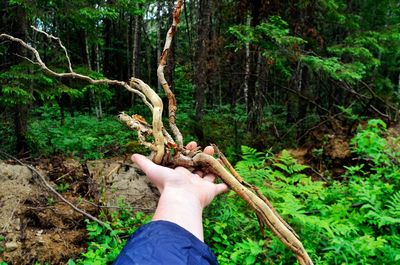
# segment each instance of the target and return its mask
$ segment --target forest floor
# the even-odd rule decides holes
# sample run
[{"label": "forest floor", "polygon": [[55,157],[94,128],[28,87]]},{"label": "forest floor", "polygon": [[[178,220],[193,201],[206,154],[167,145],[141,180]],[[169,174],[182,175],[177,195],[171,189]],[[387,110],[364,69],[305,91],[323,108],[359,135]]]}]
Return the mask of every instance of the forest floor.
[{"label": "forest floor", "polygon": [[[64,264],[70,259],[77,259],[86,250],[86,240],[85,217],[75,211],[69,206],[60,200],[44,186],[42,181],[26,167],[11,161],[0,161],[0,234],[3,238],[0,242],[0,254],[0,261],[5,261],[9,264],[33,264],[37,262],[49,261],[53,264]],[[118,158],[90,161],[83,164],[76,160],[59,156],[36,160],[25,162],[33,165],[45,176],[49,183],[69,201],[91,215],[98,216],[101,210],[107,212],[119,207],[130,207],[134,210],[146,212],[154,212],[159,194],[156,189],[143,175],[139,174],[129,159]],[[311,157],[309,147],[288,150],[300,163],[307,164],[313,163],[318,166],[315,159]],[[347,142],[336,139],[329,146],[336,159],[345,159],[349,152]],[[324,170],[320,166],[317,170]]]},{"label": "forest floor", "polygon": [[[0,262],[5,260],[9,264],[33,264],[38,261],[49,261],[53,264],[65,264],[70,258],[75,259],[86,250],[86,234],[84,217],[66,204],[60,201],[55,195],[48,191],[39,178],[26,167],[16,164],[12,161],[2,161],[0,165],[0,236],[0,254]],[[136,169],[127,159],[119,158],[92,161],[82,164],[75,160],[56,156],[51,158],[41,159],[27,162],[27,164],[33,164],[61,194],[65,198],[86,212],[97,217],[101,211],[111,211],[117,207],[126,207],[131,204],[134,210],[139,210],[145,212],[152,212],[156,206],[158,195],[156,188],[151,185],[145,176],[138,174]],[[120,203],[122,198],[125,203]]]}]

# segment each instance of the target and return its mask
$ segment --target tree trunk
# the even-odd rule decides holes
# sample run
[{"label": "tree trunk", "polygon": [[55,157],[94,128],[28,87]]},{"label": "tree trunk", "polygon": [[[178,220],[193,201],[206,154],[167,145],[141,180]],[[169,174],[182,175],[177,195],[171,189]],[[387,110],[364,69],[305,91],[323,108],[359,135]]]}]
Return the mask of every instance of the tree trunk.
[{"label": "tree trunk", "polygon": [[400,93],[400,74],[399,72],[398,79],[398,93]]},{"label": "tree trunk", "polygon": [[193,27],[191,16],[192,10],[193,10],[187,2],[187,1],[184,0],[184,6],[185,6],[184,10],[186,27],[186,32],[188,44],[188,48],[189,56],[191,64],[190,63],[191,69],[192,72],[193,70],[194,61],[193,56],[193,47],[194,49],[192,38],[192,25]]},{"label": "tree trunk", "polygon": [[[147,84],[152,84],[151,79],[152,81],[152,62],[151,58],[152,50],[152,44],[148,36],[147,24],[146,23],[142,23],[142,30],[147,42],[145,46],[146,58],[145,62],[146,60],[147,76]],[[144,77],[144,74],[143,75]]]},{"label": "tree trunk", "polygon": [[[131,75],[134,77],[138,77],[139,59],[140,36],[141,30],[142,16],[137,15],[139,16],[135,16],[134,20],[133,35],[133,41],[132,54],[131,71]],[[139,8],[139,6],[136,7]]]},{"label": "tree trunk", "polygon": [[[251,44],[247,43],[245,45],[245,73],[244,82],[243,86],[245,103],[246,109],[246,114],[248,111],[248,92],[249,88],[250,68],[250,45]],[[246,25],[249,26],[251,25],[251,17],[249,13],[247,17]]]},{"label": "tree trunk", "polygon": [[[102,104],[100,99],[96,99],[95,92],[92,90],[90,90],[88,95],[89,97],[89,102],[94,102],[93,103],[95,112],[97,119],[101,119],[103,115],[102,116],[101,104]],[[86,32],[84,32],[84,57],[84,61],[87,66],[89,70],[93,70],[92,67],[91,58],[90,60],[89,46]],[[91,103],[89,104],[92,105]]]},{"label": "tree trunk", "polygon": [[206,91],[208,86],[207,81],[207,61],[208,53],[207,49],[208,39],[208,34],[210,31],[210,18],[211,0],[199,0],[199,16],[198,14],[199,21],[197,31],[197,36],[195,56],[195,65],[194,69],[195,74],[194,78],[195,96],[195,110],[196,124],[195,133],[200,143],[204,140],[204,135],[202,126],[201,122],[203,118],[204,114],[205,100]]},{"label": "tree trunk", "polygon": [[[22,154],[26,152],[28,148],[26,135],[27,133],[28,111],[28,106],[23,104],[18,103],[14,108],[14,131],[16,138],[16,149],[17,153]],[[23,7],[19,6],[15,6],[14,12],[14,16],[11,16],[16,19],[12,22],[11,31],[14,36],[23,40],[26,40],[27,36],[27,22],[26,11]],[[13,45],[11,48],[11,53],[26,57],[27,55],[26,49],[19,45]],[[21,59],[13,55],[13,64],[17,64],[21,62]]]},{"label": "tree trunk", "polygon": [[87,34],[85,30],[82,30],[83,36],[82,35],[83,41],[83,46],[84,46],[82,50],[84,50],[83,51],[82,57],[84,61],[84,65],[85,63],[89,69],[92,69],[92,65],[91,64],[89,48]]},{"label": "tree trunk", "polygon": [[[139,76],[139,60],[140,42],[142,18],[143,17],[138,15],[134,17],[133,30],[132,50],[131,71],[131,76],[134,77],[138,78]],[[131,93],[131,104],[133,107],[134,103],[135,97],[134,93]],[[137,3],[136,8],[138,8],[139,10],[139,5]]]},{"label": "tree trunk", "polygon": [[110,49],[111,51],[112,41],[112,32],[111,34],[112,26],[112,22],[109,18],[105,18],[104,21],[104,41],[105,41],[104,45],[104,49],[103,68],[103,73],[104,73],[106,77],[110,78],[111,73],[111,69],[112,55]]},{"label": "tree trunk", "polygon": [[195,56],[195,72],[196,74],[194,78],[195,92],[195,104],[196,120],[201,121],[204,115],[205,96],[205,92],[207,89],[207,61],[208,53],[207,49],[208,39],[208,34],[210,30],[210,13],[211,5],[210,0],[200,0],[199,5],[199,19],[197,40]]},{"label": "tree trunk", "polygon": [[[248,94],[247,117],[247,129],[254,137],[258,132],[258,122],[257,122],[259,118],[258,107],[260,99],[257,95],[258,75],[260,68],[259,69],[260,57],[261,55],[259,49],[250,45],[250,64],[248,83]],[[260,21],[261,0],[256,0],[252,2],[251,16],[252,18],[251,23],[253,27],[257,26]]]}]

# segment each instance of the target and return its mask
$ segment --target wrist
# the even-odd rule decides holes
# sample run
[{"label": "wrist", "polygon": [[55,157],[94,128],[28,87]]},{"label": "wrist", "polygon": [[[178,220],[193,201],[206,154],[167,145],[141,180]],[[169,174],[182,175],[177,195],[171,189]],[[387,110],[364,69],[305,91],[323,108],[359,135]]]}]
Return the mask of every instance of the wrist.
[{"label": "wrist", "polygon": [[202,214],[203,208],[199,200],[196,196],[189,192],[180,188],[170,187],[166,186],[163,191],[159,200],[157,208],[153,218],[154,221],[159,220],[163,220],[172,222],[177,224],[190,232],[198,238],[203,241],[203,237]]}]

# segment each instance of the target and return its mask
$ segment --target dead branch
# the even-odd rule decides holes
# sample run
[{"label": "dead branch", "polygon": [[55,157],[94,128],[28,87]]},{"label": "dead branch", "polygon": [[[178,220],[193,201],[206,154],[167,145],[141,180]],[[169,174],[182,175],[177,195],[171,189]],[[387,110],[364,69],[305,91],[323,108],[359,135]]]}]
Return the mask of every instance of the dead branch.
[{"label": "dead branch", "polygon": [[160,58],[159,65],[157,70],[157,74],[159,81],[165,92],[167,96],[168,100],[169,124],[177,143],[179,148],[183,148],[183,138],[181,133],[176,125],[176,115],[177,105],[175,96],[171,90],[164,76],[164,68],[166,65],[169,51],[171,43],[175,34],[183,4],[182,0],[177,2],[177,3],[173,13],[173,20],[172,24],[167,33],[165,43],[162,54]]},{"label": "dead branch", "polygon": [[369,91],[372,95],[372,96],[370,99],[369,97],[364,95],[357,92],[352,88],[347,88],[348,86],[349,85],[345,84],[344,89],[353,94],[358,98],[361,99],[367,99],[368,101],[365,106],[365,110],[366,109],[369,107],[375,112],[379,115],[385,118],[389,121],[390,121],[390,119],[389,115],[385,114],[380,111],[374,106],[372,104],[373,99],[378,99],[386,106],[387,106],[392,109],[397,110],[389,104],[387,103],[373,92],[373,91],[365,82],[361,81],[361,82]]},{"label": "dead branch", "polygon": [[[18,43],[28,50],[32,52],[36,60],[35,64],[38,64],[44,72],[54,77],[76,79],[80,80],[85,81],[91,84],[100,84],[115,85],[123,87],[129,91],[136,94],[140,96],[144,103],[152,110],[152,106],[147,100],[145,95],[139,90],[135,89],[130,86],[125,82],[116,80],[105,79],[95,80],[88,76],[79,74],[72,71],[65,73],[58,73],[48,68],[41,58],[39,52],[34,48],[22,40],[14,37],[7,34],[0,34],[0,38],[7,39],[14,42]],[[28,60],[31,62],[33,60]]]},{"label": "dead branch", "polygon": [[72,67],[72,66],[68,52],[66,48],[61,41],[60,38],[54,36],[36,28],[37,27],[31,26],[32,29],[37,32],[44,34],[47,38],[52,39],[58,42],[59,45],[63,50],[68,63],[68,68],[70,72],[73,72]]},{"label": "dead branch", "polygon": [[382,103],[386,106],[393,110],[393,111],[397,112],[400,110],[394,106],[393,106],[377,95],[373,90],[368,84],[361,80],[360,83],[364,85],[368,90],[374,98],[376,98]]},{"label": "dead branch", "polygon": [[262,224],[268,225],[271,230],[288,248],[294,252],[300,264],[308,265],[313,264],[311,260],[297,236],[291,227],[284,222],[282,222],[282,218],[261,198],[242,183],[241,183],[230,173],[212,156],[202,153],[198,153],[193,158],[194,164],[200,166],[200,165],[206,168],[211,168],[215,174],[216,174],[234,191],[254,209]]},{"label": "dead branch", "polygon": [[292,89],[288,87],[284,86],[279,86],[281,87],[296,95],[304,100],[305,100],[319,109],[325,112],[329,113],[331,112],[327,109],[318,104],[313,100]]},{"label": "dead branch", "polygon": [[[140,116],[130,116],[122,113],[119,118],[131,128],[138,131],[139,141],[152,150],[152,158],[153,162],[167,166],[174,167],[181,166],[192,169],[198,168],[208,172],[212,172],[218,176],[234,191],[250,205],[256,213],[262,229],[266,224],[271,230],[296,256],[301,265],[309,265],[313,264],[298,237],[291,227],[282,219],[272,206],[270,202],[261,194],[257,188],[245,182],[233,168],[222,153],[218,152],[223,164],[213,157],[197,151],[184,150],[182,136],[176,125],[176,99],[164,77],[163,69],[165,68],[169,48],[179,22],[179,17],[182,7],[182,0],[178,0],[173,15],[173,23],[167,34],[166,41],[157,72],[159,80],[167,95],[169,102],[169,119],[170,127],[177,143],[171,137],[165,129],[162,122],[162,116],[163,104],[161,98],[145,83],[141,80],[136,78],[131,78],[130,83],[109,79],[95,80],[87,76],[75,73],[70,69],[70,73],[57,73],[48,68],[41,59],[38,51],[21,40],[6,34],[1,34],[0,38],[5,38],[20,44],[33,53],[37,62],[44,71],[49,75],[61,78],[63,77],[82,80],[94,84],[105,84],[122,86],[128,90],[139,95],[153,113],[151,126]],[[146,141],[146,136],[151,134],[155,140],[151,143]],[[45,180],[39,173],[43,182],[48,184],[46,186],[61,197]],[[311,103],[329,113],[328,110],[311,101]],[[227,171],[224,165],[228,167],[231,172]],[[175,149],[173,153],[171,149]]]}]

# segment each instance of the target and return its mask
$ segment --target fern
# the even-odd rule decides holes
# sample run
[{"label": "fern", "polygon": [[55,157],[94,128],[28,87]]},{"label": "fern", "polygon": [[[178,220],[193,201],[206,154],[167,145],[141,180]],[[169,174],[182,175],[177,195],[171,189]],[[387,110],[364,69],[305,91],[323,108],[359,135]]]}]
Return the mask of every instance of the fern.
[{"label": "fern", "polygon": [[[345,176],[349,177],[347,182],[332,181],[328,183],[313,180],[302,171],[308,167],[298,164],[288,151],[284,150],[278,155],[274,156],[249,147],[242,147],[242,160],[236,164],[236,168],[243,177],[251,183],[256,184],[277,210],[300,236],[304,245],[310,252],[311,257],[319,264],[383,264],[398,264],[400,260],[400,237],[399,233],[400,221],[400,180],[397,162],[394,155],[386,161],[381,152],[390,154],[391,150],[381,141],[385,127],[380,121],[371,121],[366,129],[360,131],[353,143],[355,148],[360,148],[360,155],[371,158],[374,154],[377,162],[368,160],[348,167]],[[264,242],[268,250],[264,252],[258,252],[259,233],[257,224],[247,217],[248,209],[245,204],[235,200],[232,204],[225,201],[234,199],[229,196],[218,203],[220,215],[215,218],[215,224],[207,224],[213,226],[221,222],[228,223],[234,222],[239,231],[227,226],[221,230],[230,240],[225,240],[222,234],[212,235],[211,245],[218,248],[218,257],[221,264],[245,264],[250,262],[268,264],[294,264],[293,260],[279,241],[272,237]],[[370,134],[374,134],[379,141],[368,144]],[[238,236],[243,233],[247,233],[245,239]],[[366,141],[359,146],[359,141]],[[249,233],[254,233],[251,239]],[[232,263],[232,258],[237,261]]]},{"label": "fern", "polygon": [[400,192],[397,192],[390,197],[386,200],[383,200],[383,198],[378,198],[375,193],[369,196],[368,198],[368,194],[361,196],[368,202],[360,208],[365,212],[365,217],[369,223],[375,225],[379,228],[386,226],[400,226]]},{"label": "fern", "polygon": [[[261,152],[259,152],[255,149],[247,146],[241,146],[242,156],[243,161],[240,162],[243,162],[249,168],[258,168],[262,166],[265,162],[267,157],[265,153]],[[239,166],[240,168],[240,164],[239,162]]]},{"label": "fern", "polygon": [[283,150],[277,162],[273,163],[273,166],[277,167],[282,170],[288,174],[292,174],[300,172],[307,168],[308,168],[308,166],[299,164],[297,163],[296,159],[293,158],[287,150]]},{"label": "fern", "polygon": [[397,216],[400,217],[400,191],[394,193],[390,198],[387,203],[388,207],[388,213],[393,216]]}]

